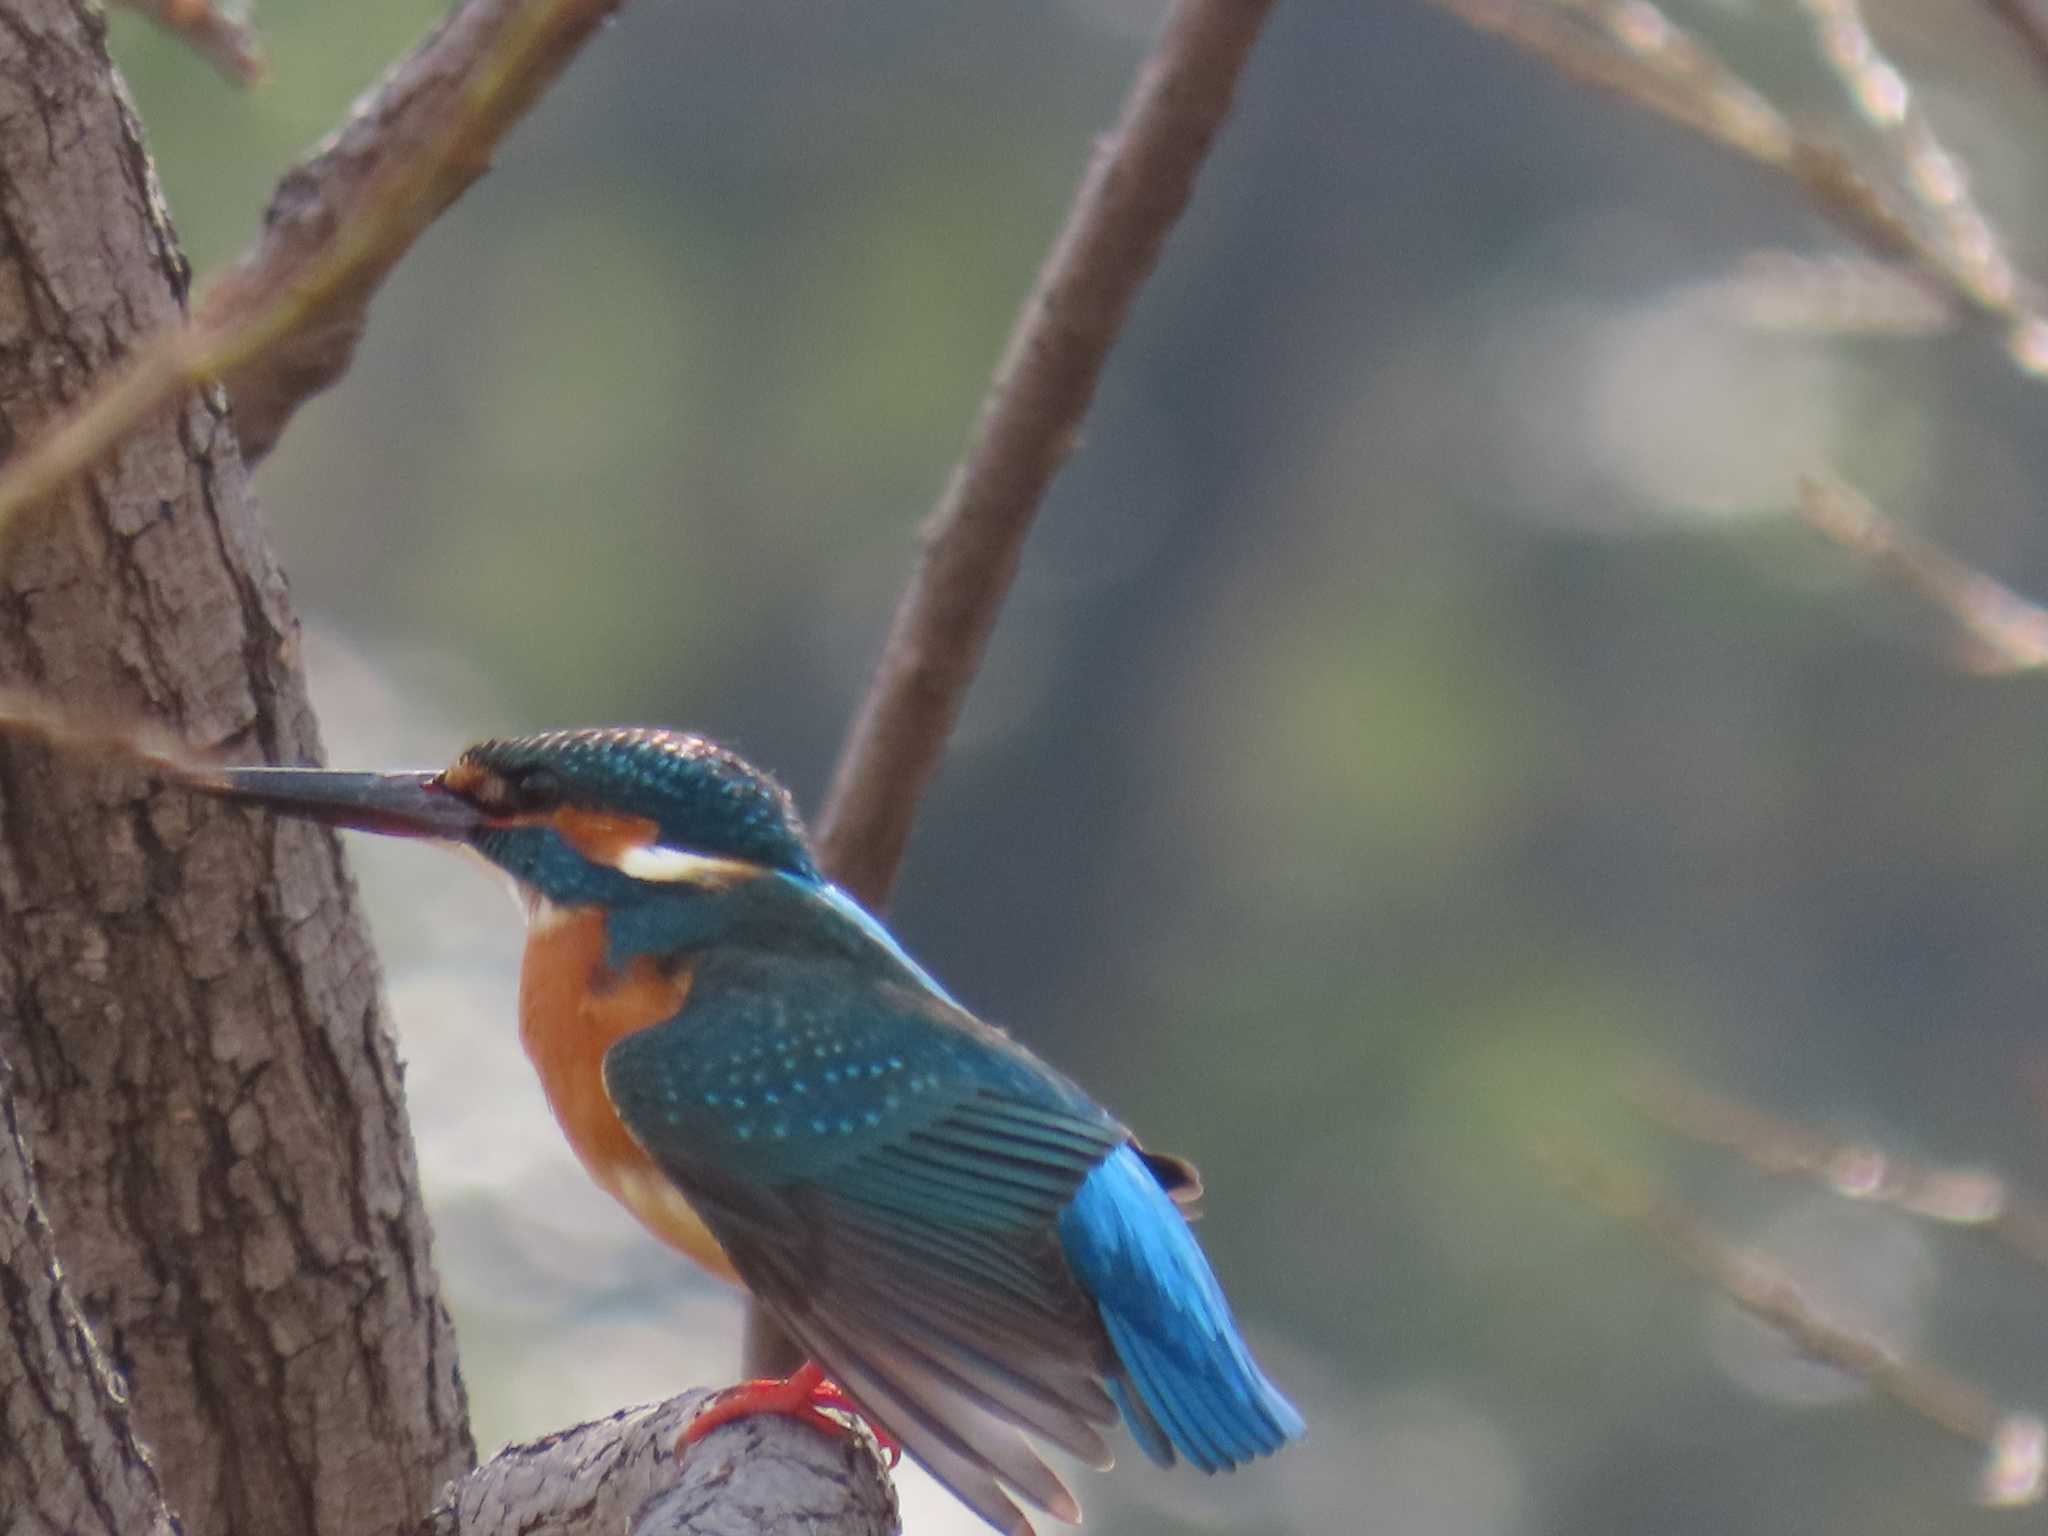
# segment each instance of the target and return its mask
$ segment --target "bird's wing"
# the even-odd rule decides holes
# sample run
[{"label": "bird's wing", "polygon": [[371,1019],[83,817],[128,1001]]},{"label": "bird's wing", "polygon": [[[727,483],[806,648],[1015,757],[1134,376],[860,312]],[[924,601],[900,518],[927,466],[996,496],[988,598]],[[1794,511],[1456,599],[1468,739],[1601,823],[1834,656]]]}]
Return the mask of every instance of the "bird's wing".
[{"label": "bird's wing", "polygon": [[1078,1521],[1078,1503],[1017,1432],[1020,1425],[1100,1466],[1110,1461],[1099,1427],[1118,1417],[1101,1379],[1113,1356],[1097,1308],[1072,1275],[1055,1224],[1085,1178],[1129,1133],[1082,1093],[1002,1035],[923,987],[838,958],[768,957],[741,951],[711,955],[698,966],[686,1006],[669,1022],[620,1041],[605,1057],[605,1085],[624,1124],[703,1216],[745,1282],[822,1367],[940,1480],[999,1530],[1031,1531],[997,1479],[1060,1519]]}]

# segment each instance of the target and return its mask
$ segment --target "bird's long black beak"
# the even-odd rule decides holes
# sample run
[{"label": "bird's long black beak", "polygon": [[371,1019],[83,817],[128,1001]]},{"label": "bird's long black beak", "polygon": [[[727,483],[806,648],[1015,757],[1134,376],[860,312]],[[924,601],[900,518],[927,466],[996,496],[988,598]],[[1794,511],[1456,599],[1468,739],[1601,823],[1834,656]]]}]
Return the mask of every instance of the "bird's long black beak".
[{"label": "bird's long black beak", "polygon": [[346,772],[300,768],[253,767],[205,770],[187,780],[195,788],[229,801],[333,826],[399,836],[465,840],[485,822],[481,811],[441,785],[438,772]]}]

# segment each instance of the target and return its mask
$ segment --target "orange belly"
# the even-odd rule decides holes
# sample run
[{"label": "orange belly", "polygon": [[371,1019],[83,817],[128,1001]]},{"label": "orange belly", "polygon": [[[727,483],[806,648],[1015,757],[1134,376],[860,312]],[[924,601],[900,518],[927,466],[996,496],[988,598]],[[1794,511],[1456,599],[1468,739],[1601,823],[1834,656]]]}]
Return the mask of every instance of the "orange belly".
[{"label": "orange belly", "polygon": [[688,977],[671,977],[651,963],[639,963],[621,975],[605,966],[603,920],[600,912],[545,913],[537,918],[525,951],[520,992],[521,1041],[537,1071],[553,1113],[589,1174],[657,1236],[721,1278],[738,1281],[728,1257],[683,1195],[657,1167],[621,1121],[603,1083],[602,1062],[616,1041],[673,1017],[688,994]]}]

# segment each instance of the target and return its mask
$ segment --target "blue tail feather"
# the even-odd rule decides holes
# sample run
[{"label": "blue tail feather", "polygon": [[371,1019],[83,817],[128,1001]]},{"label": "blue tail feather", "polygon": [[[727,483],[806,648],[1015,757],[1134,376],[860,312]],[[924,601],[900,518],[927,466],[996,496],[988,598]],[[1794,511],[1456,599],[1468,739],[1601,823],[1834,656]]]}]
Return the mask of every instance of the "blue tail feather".
[{"label": "blue tail feather", "polygon": [[1229,1470],[1242,1461],[1275,1451],[1304,1432],[1303,1419],[1252,1361],[1221,1290],[1187,1223],[1134,1149],[1126,1144],[1092,1172],[1059,1219],[1059,1235],[1069,1263],[1097,1304],[1123,1373],[1109,1387],[1142,1450],[1153,1461],[1169,1466],[1178,1454],[1203,1471]]}]

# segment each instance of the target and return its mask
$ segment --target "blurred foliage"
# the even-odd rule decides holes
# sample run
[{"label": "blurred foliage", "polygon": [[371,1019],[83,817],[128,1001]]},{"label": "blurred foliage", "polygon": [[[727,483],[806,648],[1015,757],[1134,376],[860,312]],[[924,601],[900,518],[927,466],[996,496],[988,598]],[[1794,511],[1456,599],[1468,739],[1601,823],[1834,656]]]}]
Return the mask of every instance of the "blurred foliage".
[{"label": "blurred foliage", "polygon": [[[1129,1466],[1084,1490],[1105,1532],[1978,1532],[2025,1519],[1970,1508],[1971,1451],[1855,1391],[1816,1406],[1781,1387],[1788,1359],[1733,1364],[1720,1304],[1534,1171],[1532,1142],[1561,1127],[1665,1172],[1733,1236],[1822,1254],[1820,1294],[1851,1298],[1908,1260],[1850,1261],[1898,1224],[1662,1139],[1620,1109],[1614,1074],[1652,1056],[1788,1113],[2048,1188],[2040,1011],[2048,990],[2048,699],[2038,681],[1965,675],[1940,623],[1786,520],[1796,473],[1836,468],[1933,538],[2025,589],[2048,590],[2048,396],[1976,333],[1853,338],[1755,330],[1725,290],[1756,247],[1836,253],[1840,238],[1792,192],[1419,6],[1280,6],[1234,122],[1112,368],[1081,453],[1062,477],[913,852],[896,919],[907,942],[962,994],[1095,1087],[1154,1142],[1198,1157],[1212,1187],[1203,1234],[1261,1348],[1310,1413],[1312,1440],[1275,1465],[1214,1482]],[[335,759],[435,761],[473,732],[619,719],[678,721],[739,742],[815,804],[929,505],[962,444],[1014,308],[1160,11],[1155,0],[988,4],[632,4],[381,297],[356,370],[302,416],[258,481],[308,616]],[[524,1433],[728,1368],[732,1308],[598,1204],[547,1132],[509,1033],[513,919],[478,880],[403,851],[361,850],[414,1059],[410,1081],[482,1434]],[[131,17],[113,23],[182,230],[202,270],[247,240],[271,181],[435,15],[411,0],[268,3],[274,85],[242,96]],[[1872,15],[2027,268],[2048,272],[2047,92],[1985,7],[1886,3]],[[1915,1230],[1909,1333],[2010,1403],[2048,1404],[2048,1285],[1955,1234]],[[1703,0],[1673,8],[1819,136],[1874,154],[1793,6]]]}]

